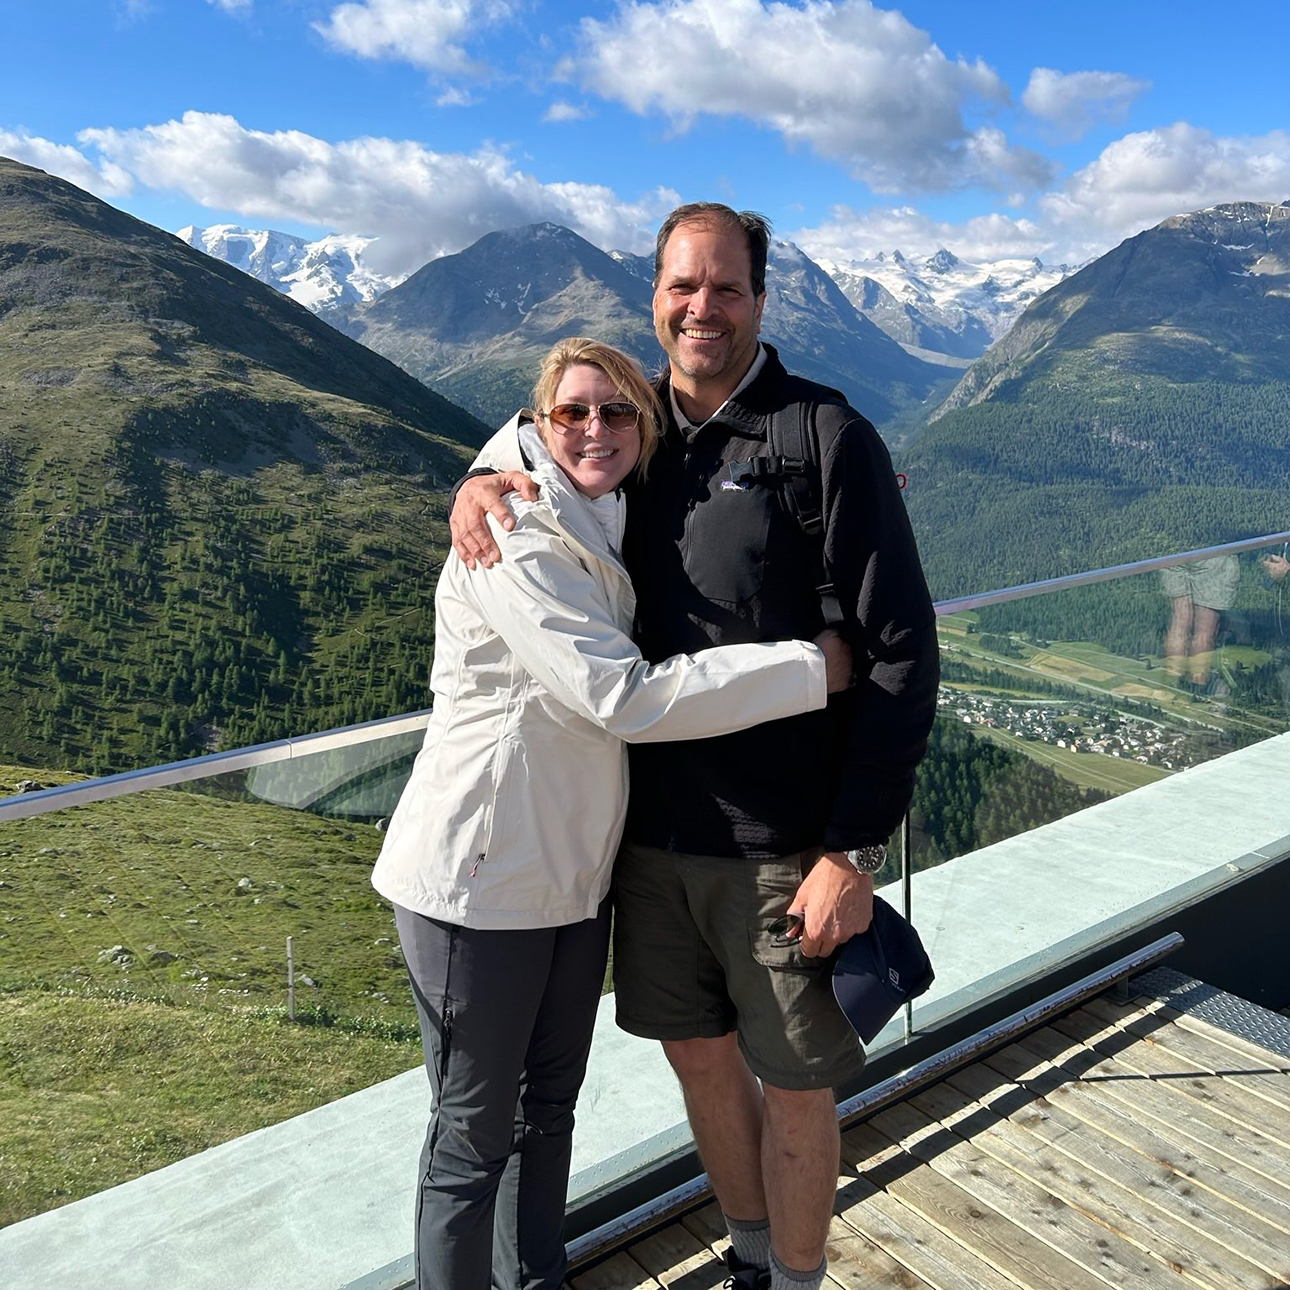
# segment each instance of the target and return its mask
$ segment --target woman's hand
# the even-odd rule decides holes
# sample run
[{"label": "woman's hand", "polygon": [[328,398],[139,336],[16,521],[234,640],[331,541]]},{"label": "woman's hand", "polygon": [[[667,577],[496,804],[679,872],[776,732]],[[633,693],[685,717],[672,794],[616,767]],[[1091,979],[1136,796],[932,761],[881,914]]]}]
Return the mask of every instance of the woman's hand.
[{"label": "woman's hand", "polygon": [[853,680],[853,659],[850,647],[837,631],[828,627],[813,640],[825,655],[827,687],[828,693],[837,693],[850,688]]},{"label": "woman's hand", "polygon": [[486,568],[502,559],[485,516],[490,512],[507,532],[514,527],[514,518],[507,503],[502,500],[505,494],[517,490],[525,500],[535,501],[539,493],[538,487],[528,475],[518,471],[475,476],[463,482],[458,490],[449,519],[453,548],[469,569],[473,570],[478,562]]}]

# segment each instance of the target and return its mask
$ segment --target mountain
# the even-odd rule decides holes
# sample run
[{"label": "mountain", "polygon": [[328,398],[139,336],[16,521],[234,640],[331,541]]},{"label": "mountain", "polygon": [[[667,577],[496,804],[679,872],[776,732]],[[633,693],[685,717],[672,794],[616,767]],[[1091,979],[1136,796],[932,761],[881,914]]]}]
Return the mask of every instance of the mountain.
[{"label": "mountain", "polygon": [[159,761],[423,705],[433,629],[430,597],[444,539],[442,494],[485,433],[473,418],[271,288],[60,180],[0,158],[0,746],[13,762],[103,769]]},{"label": "mountain", "polygon": [[1009,329],[1028,303],[1072,272],[1067,266],[1045,266],[1040,260],[1015,258],[976,263],[965,261],[943,248],[923,260],[909,260],[898,250],[865,259],[821,262],[856,309],[909,350],[923,357],[940,356],[963,360],[976,359]]},{"label": "mountain", "polygon": [[1290,206],[1236,202],[1173,218],[1133,238],[1059,283],[1031,304],[1006,337],[971,367],[902,464],[911,479],[910,502],[939,594],[1023,581],[1290,528]]},{"label": "mountain", "polygon": [[774,241],[769,253],[762,335],[778,346],[791,370],[843,390],[854,404],[894,439],[897,425],[925,420],[928,406],[935,406],[937,390],[947,389],[957,372],[942,365],[929,363],[908,353],[873,322],[858,312],[826,271],[790,242]]},{"label": "mountain", "polygon": [[364,254],[376,239],[352,235],[332,235],[313,241],[271,230],[249,230],[225,223],[205,228],[185,227],[176,234],[185,243],[252,275],[334,324],[356,306],[370,301],[402,280],[401,275],[389,276],[373,270]]},{"label": "mountain", "polygon": [[[652,259],[621,252],[606,254],[567,229],[546,222],[489,234],[461,252],[435,260],[352,316],[348,332],[487,420],[501,421],[525,401],[541,356],[561,336],[586,333],[616,344],[636,356],[648,370],[657,370],[662,358],[652,330]],[[828,276],[791,243],[776,242],[769,257],[762,337],[776,345],[792,370],[840,388],[877,424],[889,423],[903,413],[925,415],[924,404],[937,391],[947,391],[955,372],[910,356],[855,310]]]},{"label": "mountain", "polygon": [[346,329],[348,333],[489,422],[500,424],[526,402],[541,359],[556,340],[569,335],[590,335],[625,349],[650,369],[658,366],[659,352],[651,330],[651,286],[570,230],[548,222],[488,234],[461,252],[433,260],[375,301],[356,310]]}]

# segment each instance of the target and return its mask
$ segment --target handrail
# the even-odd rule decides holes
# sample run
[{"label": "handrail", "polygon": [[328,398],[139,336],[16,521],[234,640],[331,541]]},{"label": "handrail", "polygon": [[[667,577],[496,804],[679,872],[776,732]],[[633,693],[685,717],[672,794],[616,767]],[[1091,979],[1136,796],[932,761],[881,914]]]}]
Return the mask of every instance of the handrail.
[{"label": "handrail", "polygon": [[[430,716],[428,709],[416,712],[204,756],[0,799],[0,823],[37,816],[51,811],[282,761],[335,748],[342,748],[424,728]],[[1290,531],[1224,544],[937,602],[934,608],[938,618],[988,605],[1028,598],[1078,586],[1094,584],[1226,554],[1237,554],[1290,542]]]},{"label": "handrail", "polygon": [[937,602],[935,606],[936,617],[941,617],[986,606],[1028,598],[1074,587],[1099,583],[1228,554],[1234,555],[1280,544],[1290,543],[1290,531],[1257,538],[1253,538],[1167,556],[1152,558],[1081,573],[1028,583],[984,593],[979,593]]},{"label": "handrail", "polygon": [[425,728],[431,711],[425,710],[238,749],[17,795],[0,799],[0,822],[33,817],[57,810],[169,786],[356,745]]}]

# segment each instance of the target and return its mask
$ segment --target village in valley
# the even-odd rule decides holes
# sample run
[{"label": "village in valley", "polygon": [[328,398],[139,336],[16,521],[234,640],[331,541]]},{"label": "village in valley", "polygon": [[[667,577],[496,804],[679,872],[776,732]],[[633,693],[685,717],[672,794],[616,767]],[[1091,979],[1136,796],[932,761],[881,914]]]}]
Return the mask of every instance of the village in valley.
[{"label": "village in valley", "polygon": [[1196,737],[1138,715],[1112,710],[1101,704],[1027,698],[1009,698],[983,691],[971,691],[943,685],[937,702],[942,714],[952,715],[967,725],[998,731],[1025,741],[1046,743],[1060,749],[1133,760],[1168,771],[1182,770],[1207,758]]}]

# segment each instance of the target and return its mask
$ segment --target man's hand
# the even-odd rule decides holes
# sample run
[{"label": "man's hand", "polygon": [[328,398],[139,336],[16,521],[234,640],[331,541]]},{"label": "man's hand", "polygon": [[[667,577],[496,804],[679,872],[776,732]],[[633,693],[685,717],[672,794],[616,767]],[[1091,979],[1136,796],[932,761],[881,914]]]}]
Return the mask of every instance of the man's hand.
[{"label": "man's hand", "polygon": [[825,655],[827,692],[831,694],[847,690],[853,682],[853,660],[851,648],[837,631],[831,628],[827,628],[814,638],[814,642]]},{"label": "man's hand", "polygon": [[867,929],[872,918],[874,888],[873,875],[860,873],[851,865],[844,852],[825,852],[802,882],[788,909],[802,912],[804,925],[800,941],[802,954],[808,957],[827,956],[840,944]]},{"label": "man's hand", "polygon": [[1290,574],[1290,560],[1281,555],[1272,554],[1263,557],[1262,562],[1266,571],[1273,579],[1280,580]]},{"label": "man's hand", "polygon": [[450,529],[454,549],[470,570],[478,563],[487,568],[502,558],[485,516],[491,513],[507,532],[514,527],[514,518],[509,507],[502,499],[509,492],[518,491],[525,500],[535,501],[540,493],[538,487],[528,475],[517,471],[476,476],[465,481],[458,490],[450,517]]}]

